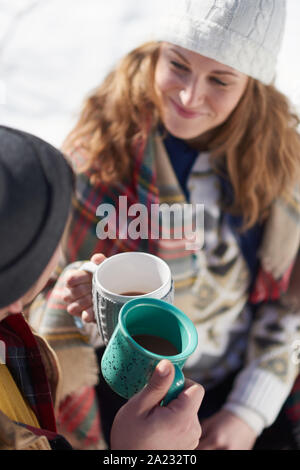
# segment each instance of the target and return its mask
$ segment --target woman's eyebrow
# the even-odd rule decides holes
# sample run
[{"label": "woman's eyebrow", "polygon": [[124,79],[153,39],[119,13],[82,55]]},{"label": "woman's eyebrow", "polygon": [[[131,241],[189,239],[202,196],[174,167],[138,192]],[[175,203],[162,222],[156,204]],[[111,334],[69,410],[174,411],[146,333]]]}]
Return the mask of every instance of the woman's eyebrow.
[{"label": "woman's eyebrow", "polygon": [[189,65],[190,65],[189,61],[179,52],[175,49],[171,48],[170,50],[175,53],[184,61]]},{"label": "woman's eyebrow", "polygon": [[212,73],[222,75],[230,75],[236,77],[238,77],[238,75],[233,72],[229,71],[216,70],[211,72]]}]

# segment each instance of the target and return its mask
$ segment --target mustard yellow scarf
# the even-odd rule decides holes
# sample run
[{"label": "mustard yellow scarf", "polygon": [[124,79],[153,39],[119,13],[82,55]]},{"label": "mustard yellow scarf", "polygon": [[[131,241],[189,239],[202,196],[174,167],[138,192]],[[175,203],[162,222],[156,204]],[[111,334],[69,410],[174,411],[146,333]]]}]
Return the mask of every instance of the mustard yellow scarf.
[{"label": "mustard yellow scarf", "polygon": [[9,370],[6,365],[0,363],[0,410],[9,418],[13,421],[21,423],[32,426],[38,428],[40,427],[34,412],[24,399],[13,378]]}]

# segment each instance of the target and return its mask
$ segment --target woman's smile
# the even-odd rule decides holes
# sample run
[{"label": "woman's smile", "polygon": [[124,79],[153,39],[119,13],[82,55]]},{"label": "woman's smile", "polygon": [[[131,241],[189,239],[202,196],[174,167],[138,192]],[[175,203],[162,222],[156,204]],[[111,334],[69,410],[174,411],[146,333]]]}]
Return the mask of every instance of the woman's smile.
[{"label": "woman's smile", "polygon": [[170,98],[169,99],[170,101],[174,107],[177,113],[182,117],[188,119],[194,119],[203,116],[208,116],[208,113],[197,111],[182,107],[182,106],[177,103],[174,99]]}]

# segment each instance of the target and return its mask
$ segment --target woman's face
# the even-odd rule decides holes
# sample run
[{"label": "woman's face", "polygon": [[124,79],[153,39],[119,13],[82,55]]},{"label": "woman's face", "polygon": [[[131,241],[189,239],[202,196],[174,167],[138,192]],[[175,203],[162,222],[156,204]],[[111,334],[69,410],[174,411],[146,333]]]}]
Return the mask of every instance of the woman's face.
[{"label": "woman's face", "polygon": [[224,123],[237,105],[245,90],[248,80],[247,76],[225,65],[178,46],[167,43],[162,43],[155,73],[155,89],[160,100],[161,118],[165,127],[172,135],[184,139],[192,139],[198,137]]}]

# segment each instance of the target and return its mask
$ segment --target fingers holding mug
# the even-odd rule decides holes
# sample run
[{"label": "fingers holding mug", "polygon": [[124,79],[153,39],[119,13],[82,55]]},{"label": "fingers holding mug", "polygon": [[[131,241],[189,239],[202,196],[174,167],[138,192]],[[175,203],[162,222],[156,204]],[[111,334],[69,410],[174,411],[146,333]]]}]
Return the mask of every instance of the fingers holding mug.
[{"label": "fingers holding mug", "polygon": [[92,291],[92,276],[91,271],[84,270],[84,266],[87,264],[91,264],[95,266],[100,265],[106,258],[104,254],[98,253],[100,254],[95,254],[91,257],[90,262],[86,263],[77,270],[71,270],[66,274],[65,283],[65,287],[63,295],[63,300],[68,304],[67,309],[68,313],[76,317],[81,317],[84,322],[91,322],[95,321],[93,306]]}]

